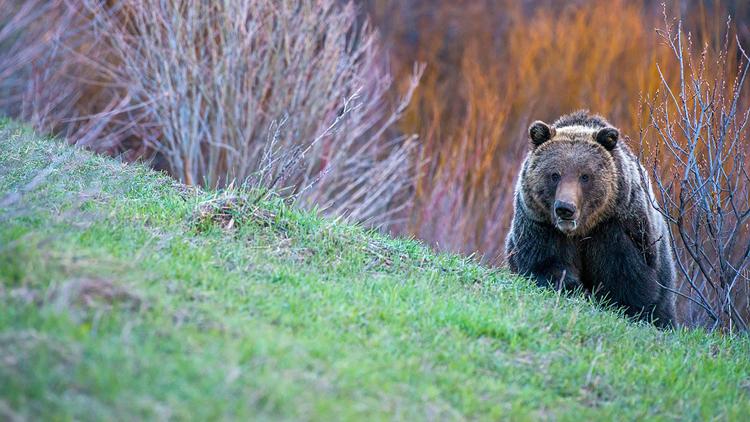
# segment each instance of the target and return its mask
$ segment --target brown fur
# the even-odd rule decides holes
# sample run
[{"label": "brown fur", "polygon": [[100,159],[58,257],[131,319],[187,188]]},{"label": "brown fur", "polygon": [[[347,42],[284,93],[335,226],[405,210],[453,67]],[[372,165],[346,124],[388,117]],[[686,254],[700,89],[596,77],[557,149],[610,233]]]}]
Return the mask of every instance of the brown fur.
[{"label": "brown fur", "polygon": [[554,226],[554,214],[550,212],[551,203],[545,202],[544,197],[534,190],[540,186],[549,184],[550,173],[589,174],[592,179],[589,184],[597,187],[581,187],[584,203],[578,205],[584,220],[579,223],[579,227],[574,233],[579,236],[584,235],[604,218],[612,215],[616,201],[617,179],[617,170],[615,161],[605,149],[593,141],[590,136],[571,137],[558,134],[555,138],[534,149],[530,154],[521,176],[521,190],[525,203],[534,208],[534,215],[547,217]]},{"label": "brown fur", "polygon": [[657,325],[665,327],[674,325],[674,298],[670,290],[674,280],[674,266],[666,221],[651,205],[654,198],[650,183],[641,179],[642,168],[628,147],[618,140],[619,132],[604,119],[584,112],[577,112],[560,118],[551,126],[539,121],[533,123],[529,129],[531,148],[523,164],[517,183],[513,224],[506,240],[506,255],[510,269],[517,273],[532,277],[542,286],[557,286],[567,289],[581,288],[625,308],[627,315],[644,319],[654,319]]}]

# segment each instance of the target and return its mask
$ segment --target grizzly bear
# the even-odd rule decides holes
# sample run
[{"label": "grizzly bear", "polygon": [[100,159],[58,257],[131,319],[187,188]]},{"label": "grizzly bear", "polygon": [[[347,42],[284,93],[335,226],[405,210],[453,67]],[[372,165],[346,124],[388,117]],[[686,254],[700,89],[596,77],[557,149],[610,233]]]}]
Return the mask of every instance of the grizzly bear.
[{"label": "grizzly bear", "polygon": [[560,117],[552,126],[538,120],[529,127],[530,149],[522,165],[516,186],[512,227],[506,239],[506,260],[511,271],[532,278],[537,284],[569,291],[579,289],[624,308],[626,314],[635,319],[651,321],[659,327],[674,327],[674,300],[672,289],[675,272],[670,238],[665,219],[653,206],[655,200],[649,181],[635,155],[619,140],[619,131],[601,117],[583,110]]}]

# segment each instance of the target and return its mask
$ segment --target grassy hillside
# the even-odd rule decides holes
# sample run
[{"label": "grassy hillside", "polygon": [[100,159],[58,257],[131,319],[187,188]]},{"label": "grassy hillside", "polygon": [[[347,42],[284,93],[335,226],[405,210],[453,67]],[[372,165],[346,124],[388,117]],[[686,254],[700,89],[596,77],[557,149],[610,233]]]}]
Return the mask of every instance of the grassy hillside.
[{"label": "grassy hillside", "polygon": [[128,166],[41,138],[16,125],[0,122],[0,419],[134,419],[138,418],[175,419],[381,419],[552,418],[578,420],[587,418],[736,419],[750,415],[750,341],[693,331],[663,332],[627,321],[580,298],[570,299],[529,286],[527,282],[452,255],[436,255],[416,241],[394,239],[293,209],[275,199],[254,205],[250,194],[238,195],[246,201],[226,201],[227,195],[193,192],[141,166]]}]

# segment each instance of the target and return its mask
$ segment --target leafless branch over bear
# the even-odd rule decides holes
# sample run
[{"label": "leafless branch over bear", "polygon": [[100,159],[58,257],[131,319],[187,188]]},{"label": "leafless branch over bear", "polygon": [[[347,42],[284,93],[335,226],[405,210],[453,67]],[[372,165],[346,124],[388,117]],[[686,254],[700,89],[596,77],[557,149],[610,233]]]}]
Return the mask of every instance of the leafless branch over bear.
[{"label": "leafless branch over bear", "polygon": [[529,129],[531,148],[522,166],[516,187],[512,227],[506,239],[506,256],[509,267],[513,272],[533,278],[540,285],[570,290],[581,288],[624,308],[627,314],[638,319],[648,320],[661,327],[674,326],[674,298],[671,292],[675,275],[673,256],[669,241],[668,227],[662,216],[650,205],[653,194],[649,180],[643,181],[639,172],[640,164],[627,145],[618,141],[620,132],[601,117],[583,110],[561,117],[551,126],[539,121],[533,123]]}]

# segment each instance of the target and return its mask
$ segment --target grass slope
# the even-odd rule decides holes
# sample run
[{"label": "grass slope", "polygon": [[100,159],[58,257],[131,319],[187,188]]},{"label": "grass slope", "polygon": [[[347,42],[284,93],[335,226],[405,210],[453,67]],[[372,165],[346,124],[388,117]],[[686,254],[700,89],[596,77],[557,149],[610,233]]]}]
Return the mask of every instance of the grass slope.
[{"label": "grass slope", "polygon": [[216,193],[192,193],[140,165],[128,166],[39,137],[12,122],[0,123],[0,419],[247,419],[502,419],[740,419],[750,414],[750,343],[746,337],[729,338],[697,331],[660,332],[646,325],[631,323],[580,298],[566,299],[460,257],[435,254],[416,241],[393,239],[353,226],[334,222],[271,200],[235,212],[231,229],[211,220],[205,203],[219,204]]}]

